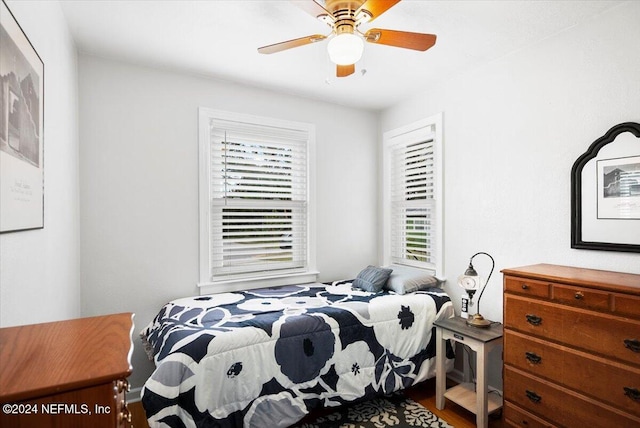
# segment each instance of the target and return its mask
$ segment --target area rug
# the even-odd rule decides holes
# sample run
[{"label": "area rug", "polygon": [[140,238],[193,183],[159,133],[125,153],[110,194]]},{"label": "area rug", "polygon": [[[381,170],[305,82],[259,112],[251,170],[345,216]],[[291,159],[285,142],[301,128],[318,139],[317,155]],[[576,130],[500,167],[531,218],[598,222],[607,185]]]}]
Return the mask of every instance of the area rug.
[{"label": "area rug", "polygon": [[432,413],[420,404],[400,393],[388,396],[377,398],[352,405],[339,408],[336,412],[318,418],[313,421],[299,424],[295,428],[368,428],[405,427],[452,428],[454,427]]}]

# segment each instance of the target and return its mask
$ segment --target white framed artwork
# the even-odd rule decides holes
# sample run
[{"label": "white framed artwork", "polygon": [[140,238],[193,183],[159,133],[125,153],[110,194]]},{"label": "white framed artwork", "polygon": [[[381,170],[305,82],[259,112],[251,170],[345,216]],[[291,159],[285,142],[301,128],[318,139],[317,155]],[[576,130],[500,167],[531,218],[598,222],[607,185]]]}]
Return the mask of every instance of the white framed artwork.
[{"label": "white framed artwork", "polygon": [[0,233],[44,228],[44,150],[43,146],[44,116],[44,64],[13,15],[4,2],[0,2]]}]

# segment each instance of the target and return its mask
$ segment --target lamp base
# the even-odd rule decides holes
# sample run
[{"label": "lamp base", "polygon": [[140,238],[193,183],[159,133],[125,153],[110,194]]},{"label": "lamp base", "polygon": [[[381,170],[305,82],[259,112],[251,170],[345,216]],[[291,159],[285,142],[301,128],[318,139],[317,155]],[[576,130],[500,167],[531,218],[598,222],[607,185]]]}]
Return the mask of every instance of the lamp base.
[{"label": "lamp base", "polygon": [[466,320],[466,324],[469,326],[480,328],[489,328],[492,323],[491,321],[484,319],[484,318],[481,314],[477,313]]}]

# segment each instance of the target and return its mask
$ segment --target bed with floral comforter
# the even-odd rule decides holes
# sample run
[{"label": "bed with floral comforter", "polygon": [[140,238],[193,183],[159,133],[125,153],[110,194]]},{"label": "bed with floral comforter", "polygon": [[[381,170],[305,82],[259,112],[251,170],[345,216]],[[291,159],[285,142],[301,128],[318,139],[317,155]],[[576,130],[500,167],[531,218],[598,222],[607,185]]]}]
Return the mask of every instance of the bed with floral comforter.
[{"label": "bed with floral comforter", "polygon": [[[434,288],[401,295],[386,291],[372,293],[353,288],[348,280],[328,285],[318,283],[225,293],[174,300],[163,307],[155,318],[141,333],[149,354],[156,362],[156,369],[143,388],[142,401],[151,427],[284,427],[294,424],[315,408],[335,406],[403,389],[435,375],[435,337],[433,322],[438,319],[453,317],[454,311],[449,298],[442,289]],[[453,351],[447,346],[447,370],[453,367]]]}]

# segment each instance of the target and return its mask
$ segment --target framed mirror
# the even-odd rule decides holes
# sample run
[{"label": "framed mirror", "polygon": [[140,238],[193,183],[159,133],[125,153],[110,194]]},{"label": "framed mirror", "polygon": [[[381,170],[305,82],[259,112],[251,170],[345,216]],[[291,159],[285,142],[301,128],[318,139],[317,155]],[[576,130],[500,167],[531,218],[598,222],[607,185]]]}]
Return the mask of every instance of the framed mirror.
[{"label": "framed mirror", "polygon": [[628,252],[640,252],[640,123],[626,122],[613,127],[590,145],[586,152],[579,157],[573,165],[571,173],[571,248]]}]

